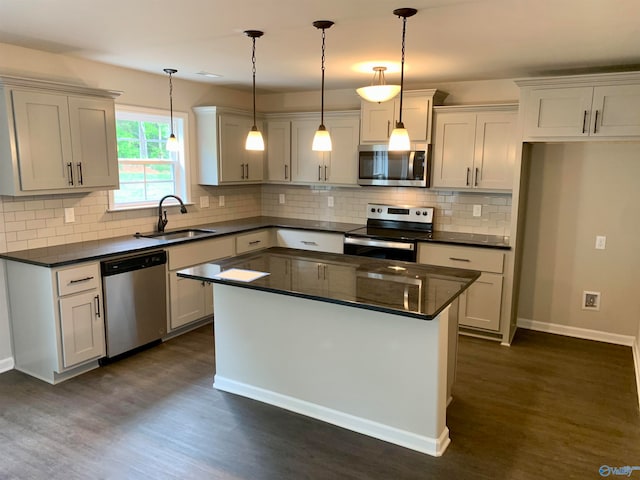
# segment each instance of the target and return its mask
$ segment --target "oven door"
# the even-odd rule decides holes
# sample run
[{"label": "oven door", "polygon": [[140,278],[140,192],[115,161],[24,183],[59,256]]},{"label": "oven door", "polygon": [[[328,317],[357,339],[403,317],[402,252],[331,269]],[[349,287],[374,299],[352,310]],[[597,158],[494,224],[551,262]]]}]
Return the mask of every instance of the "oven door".
[{"label": "oven door", "polygon": [[344,241],[344,254],[368,257],[415,262],[417,259],[417,250],[415,241],[393,241],[369,238],[361,237],[355,237],[346,235]]}]

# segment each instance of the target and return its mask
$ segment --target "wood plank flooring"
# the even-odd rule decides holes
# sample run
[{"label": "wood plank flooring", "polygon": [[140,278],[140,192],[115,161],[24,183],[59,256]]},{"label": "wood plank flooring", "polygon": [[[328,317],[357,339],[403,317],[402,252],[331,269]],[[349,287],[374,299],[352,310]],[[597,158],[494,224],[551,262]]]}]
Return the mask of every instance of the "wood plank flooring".
[{"label": "wood plank flooring", "polygon": [[[214,390],[211,385],[214,369],[212,327],[208,325],[144,352],[53,387],[15,371],[0,375],[0,480],[13,479],[280,479],[598,479],[600,466],[640,466],[640,417],[630,348],[523,330],[519,331],[512,347],[461,336],[454,399],[447,412],[452,443],[442,457],[434,458],[244,398]],[[633,471],[630,478],[640,478],[640,471]]]}]

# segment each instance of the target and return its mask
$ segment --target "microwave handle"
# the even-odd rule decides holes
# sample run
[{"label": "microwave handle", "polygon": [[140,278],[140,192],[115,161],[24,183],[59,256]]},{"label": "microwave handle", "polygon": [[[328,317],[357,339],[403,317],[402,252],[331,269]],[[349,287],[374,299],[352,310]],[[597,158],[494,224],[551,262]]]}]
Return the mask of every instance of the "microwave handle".
[{"label": "microwave handle", "polygon": [[416,152],[412,151],[410,152],[409,153],[407,178],[409,179],[413,179],[414,177],[414,171],[415,153]]}]

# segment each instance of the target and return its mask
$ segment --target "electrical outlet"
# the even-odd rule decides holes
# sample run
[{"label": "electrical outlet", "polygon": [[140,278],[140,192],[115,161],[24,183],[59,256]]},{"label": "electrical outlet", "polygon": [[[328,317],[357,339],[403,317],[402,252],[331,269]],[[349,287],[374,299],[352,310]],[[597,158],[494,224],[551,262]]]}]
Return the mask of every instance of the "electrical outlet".
[{"label": "electrical outlet", "polygon": [[606,236],[596,236],[595,246],[595,250],[596,249],[604,250],[606,247]]},{"label": "electrical outlet", "polygon": [[334,198],[333,196],[329,196],[327,197],[328,207],[334,207]]},{"label": "electrical outlet", "polygon": [[200,196],[200,208],[208,208],[209,206],[209,197],[207,196]]},{"label": "electrical outlet", "polygon": [[279,204],[285,204],[285,194],[281,193],[280,195],[279,193]]},{"label": "electrical outlet", "polygon": [[473,205],[473,217],[480,217],[482,214],[482,205]]},{"label": "electrical outlet", "polygon": [[67,223],[71,223],[75,222],[75,214],[74,209],[75,208],[72,207],[68,208],[64,208],[64,222]]},{"label": "electrical outlet", "polygon": [[598,311],[600,308],[600,300],[601,296],[600,292],[587,291],[583,291],[582,309],[587,310],[593,310]]},{"label": "electrical outlet", "polygon": [[218,201],[219,207],[224,207],[225,205],[225,199],[224,195],[220,195],[219,198],[219,203]]}]

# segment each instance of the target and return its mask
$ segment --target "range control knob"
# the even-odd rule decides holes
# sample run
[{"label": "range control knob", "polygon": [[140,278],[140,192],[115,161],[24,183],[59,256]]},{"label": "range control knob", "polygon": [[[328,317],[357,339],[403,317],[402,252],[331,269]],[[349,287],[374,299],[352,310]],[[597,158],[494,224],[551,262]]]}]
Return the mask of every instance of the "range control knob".
[{"label": "range control knob", "polygon": [[374,213],[375,213],[376,209],[375,208],[371,208],[371,212]]},{"label": "range control knob", "polygon": [[427,216],[428,214],[428,210],[427,212],[426,210],[422,212],[423,217],[424,216]]},{"label": "range control knob", "polygon": [[417,214],[415,215],[418,215],[419,217],[420,213],[419,211],[414,212]]},{"label": "range control knob", "polygon": [[378,213],[382,213],[382,208],[378,208],[377,211]]}]

